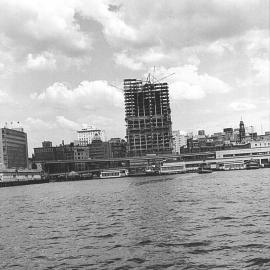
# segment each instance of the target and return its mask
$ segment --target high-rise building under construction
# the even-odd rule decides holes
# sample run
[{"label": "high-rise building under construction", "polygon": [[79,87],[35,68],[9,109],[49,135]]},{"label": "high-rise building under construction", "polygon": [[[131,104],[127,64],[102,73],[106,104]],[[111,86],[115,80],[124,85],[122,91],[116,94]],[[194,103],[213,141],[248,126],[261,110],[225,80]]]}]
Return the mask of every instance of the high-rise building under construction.
[{"label": "high-rise building under construction", "polygon": [[124,82],[125,110],[126,120],[127,154],[130,156],[140,156],[148,154],[166,154],[172,152],[172,132],[171,113],[169,100],[168,83],[153,83],[149,81],[143,82],[142,80],[132,79],[126,79]]}]

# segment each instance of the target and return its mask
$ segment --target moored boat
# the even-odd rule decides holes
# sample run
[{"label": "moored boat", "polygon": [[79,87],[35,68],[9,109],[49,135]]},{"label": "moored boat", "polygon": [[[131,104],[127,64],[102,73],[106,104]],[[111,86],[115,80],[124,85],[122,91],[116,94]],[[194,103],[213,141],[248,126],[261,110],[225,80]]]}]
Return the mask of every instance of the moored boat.
[{"label": "moored boat", "polygon": [[252,159],[246,162],[246,169],[249,169],[247,170],[252,169],[258,169],[260,168],[260,164],[259,161]]},{"label": "moored boat", "polygon": [[160,167],[160,174],[177,174],[186,173],[186,168],[184,163],[182,162],[170,162],[166,163],[162,163],[164,164]]},{"label": "moored boat", "polygon": [[197,172],[200,174],[212,173],[212,170],[210,165],[206,163],[204,163],[200,164],[200,165]]},{"label": "moored boat", "polygon": [[99,178],[103,179],[110,178],[117,178],[124,177],[128,176],[128,170],[124,169],[119,169],[121,170],[105,170],[100,172]]},{"label": "moored boat", "polygon": [[48,181],[44,176],[43,172],[39,170],[18,169],[3,169],[1,170],[0,171],[0,187],[14,186],[21,185],[35,184],[44,183],[48,182]]}]

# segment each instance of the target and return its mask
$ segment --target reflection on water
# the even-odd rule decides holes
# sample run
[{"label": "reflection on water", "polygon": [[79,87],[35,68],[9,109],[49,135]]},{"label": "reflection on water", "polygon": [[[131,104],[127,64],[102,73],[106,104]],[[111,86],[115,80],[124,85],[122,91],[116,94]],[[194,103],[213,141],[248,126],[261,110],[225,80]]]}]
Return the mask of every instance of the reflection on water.
[{"label": "reflection on water", "polygon": [[204,175],[193,174],[166,176],[97,180],[4,188],[0,189],[0,226],[1,230],[0,241],[0,269],[7,269],[270,269],[270,215],[269,211],[270,201],[270,169],[251,171],[220,172]]}]

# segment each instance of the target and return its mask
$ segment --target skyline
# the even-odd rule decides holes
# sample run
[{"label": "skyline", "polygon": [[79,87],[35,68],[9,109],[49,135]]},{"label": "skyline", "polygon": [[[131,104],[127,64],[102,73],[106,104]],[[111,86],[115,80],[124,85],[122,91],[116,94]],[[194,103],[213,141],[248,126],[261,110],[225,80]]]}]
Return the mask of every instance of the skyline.
[{"label": "skyline", "polygon": [[50,139],[56,145],[62,140],[71,141],[76,130],[81,128],[83,124],[93,124],[107,132],[107,137],[125,137],[124,104],[123,94],[117,87],[123,88],[123,80],[129,78],[141,78],[151,72],[155,65],[155,76],[159,78],[175,73],[167,78],[171,103],[173,131],[178,129],[185,131],[204,129],[212,133],[226,127],[237,126],[242,115],[246,126],[254,125],[258,131],[262,126],[265,131],[270,130],[269,91],[269,0],[210,1],[160,1],[156,3],[152,1],[88,1],[12,1],[0,0],[0,123],[20,121],[28,134],[29,148],[38,147],[43,140]]}]

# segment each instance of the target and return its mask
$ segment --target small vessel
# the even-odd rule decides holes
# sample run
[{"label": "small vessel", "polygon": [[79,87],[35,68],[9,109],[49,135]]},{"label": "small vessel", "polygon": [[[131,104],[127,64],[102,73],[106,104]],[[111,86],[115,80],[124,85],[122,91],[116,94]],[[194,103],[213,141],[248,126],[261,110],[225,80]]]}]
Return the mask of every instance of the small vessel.
[{"label": "small vessel", "polygon": [[246,164],[242,161],[228,161],[230,162],[226,162],[218,163],[217,166],[217,170],[220,171],[225,171],[238,170],[242,170],[246,168]]},{"label": "small vessel", "polygon": [[200,164],[200,165],[197,172],[200,174],[212,173],[212,170],[210,165],[206,163],[204,163]]},{"label": "small vessel", "polygon": [[128,176],[128,170],[124,169],[119,169],[121,170],[108,170],[104,171],[106,170],[100,172],[99,178],[103,179],[110,178],[117,178],[124,177]]},{"label": "small vessel", "polygon": [[160,174],[177,174],[186,173],[187,171],[184,163],[182,162],[166,162],[168,163],[163,163],[163,164],[160,168]]},{"label": "small vessel", "polygon": [[14,186],[21,185],[36,184],[43,183],[47,183],[48,181],[44,176],[43,172],[39,170],[29,169],[3,169],[1,170],[0,171],[0,187]]},{"label": "small vessel", "polygon": [[260,164],[259,161],[252,159],[246,162],[246,169],[249,169],[247,170],[252,169],[258,169],[260,168]]},{"label": "small vessel", "polygon": [[157,166],[153,165],[149,166],[148,165],[145,169],[145,174],[148,175],[155,175],[159,174],[159,170]]}]

